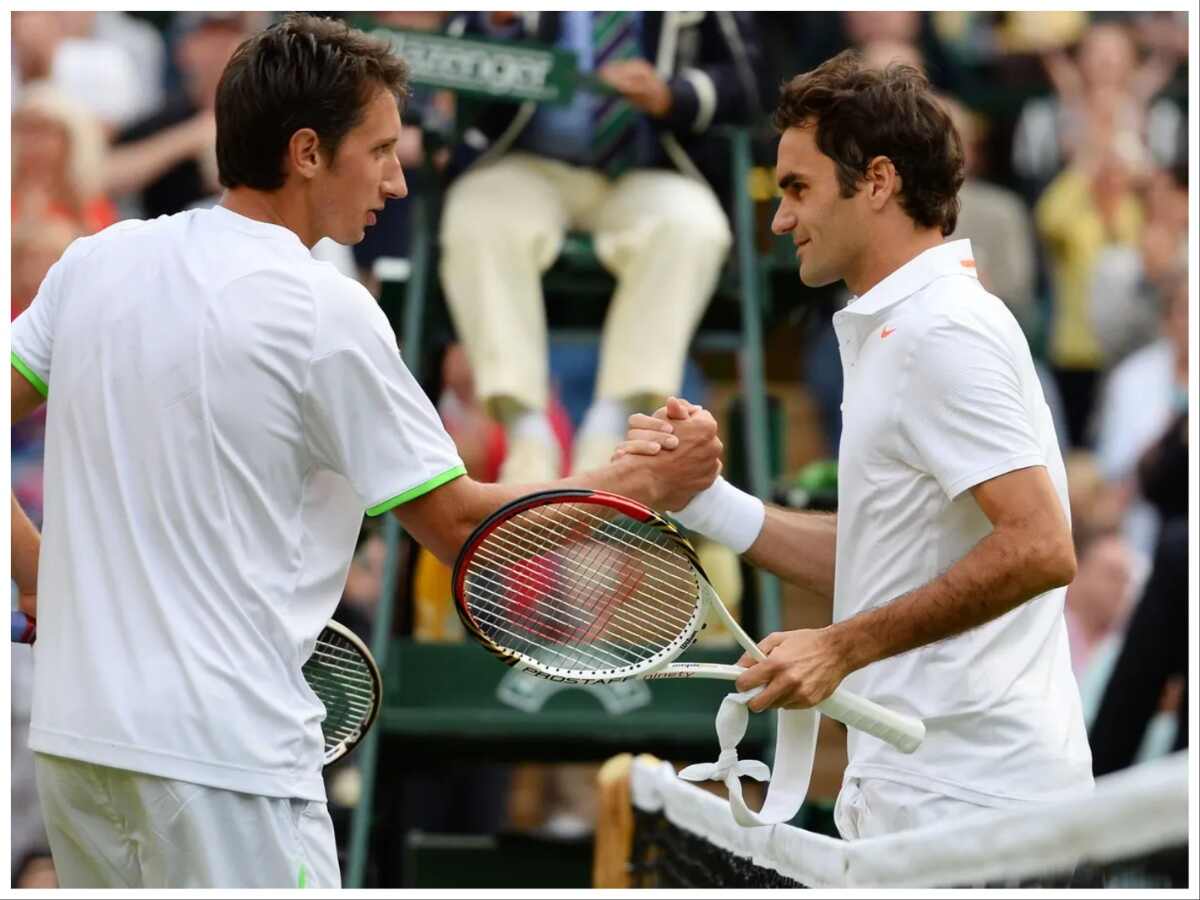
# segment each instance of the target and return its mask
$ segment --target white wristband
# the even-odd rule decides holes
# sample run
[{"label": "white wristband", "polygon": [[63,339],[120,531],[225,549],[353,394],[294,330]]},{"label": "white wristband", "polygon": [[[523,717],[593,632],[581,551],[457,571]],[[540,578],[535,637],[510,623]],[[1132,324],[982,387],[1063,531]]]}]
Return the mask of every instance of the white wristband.
[{"label": "white wristband", "polygon": [[733,486],[722,477],[718,477],[710,487],[694,496],[687,506],[671,515],[687,528],[725,545],[739,554],[744,553],[756,540],[762,528],[765,517],[765,505],[760,499]]}]

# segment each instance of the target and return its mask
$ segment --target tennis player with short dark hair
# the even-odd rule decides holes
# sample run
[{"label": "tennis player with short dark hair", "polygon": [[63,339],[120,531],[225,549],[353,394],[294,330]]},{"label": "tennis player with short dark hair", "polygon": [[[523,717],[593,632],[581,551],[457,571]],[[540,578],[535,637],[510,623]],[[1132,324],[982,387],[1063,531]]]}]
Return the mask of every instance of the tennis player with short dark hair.
[{"label": "tennis player with short dark hair", "polygon": [[[1006,305],[979,284],[969,241],[943,242],[954,228],[964,164],[959,138],[919,71],[902,65],[874,71],[848,51],[785,85],[775,117],[779,140],[776,173],[782,196],[772,229],[793,238],[802,282],[813,287],[844,280],[854,299],[834,317],[845,376],[836,515],[772,509],[720,480],[677,515],[686,525],[746,553],[748,560],[833,602],[833,626],[771,634],[759,646],[770,655],[737,681],[739,690],[765,686],[750,708],[808,707],[826,698],[839,685],[926,722],[926,739],[910,757],[853,728],[849,733],[849,761],[835,816],[845,838],[880,835],[985,808],[1044,802],[1092,787],[1090,759],[1078,690],[1072,675],[1063,612],[1065,586],[1075,575],[1064,463],[1027,343]],[[619,454],[651,450],[671,424],[665,408],[654,417],[636,416]]]},{"label": "tennis player with short dark hair", "polygon": [[[300,670],[340,597],[363,516],[392,511],[415,537],[448,562],[480,519],[531,489],[470,481],[432,406],[405,366],[385,316],[366,289],[311,256],[310,249],[322,236],[355,244],[384,203],[407,193],[396,151],[407,70],[385,44],[330,20],[294,14],[242,44],[224,72],[216,100],[218,159],[226,192],[217,208],[121,224],[73,243],[48,274],[32,306],[12,324],[12,416],[16,422],[47,400],[44,531],[34,599],[30,582],[38,540],[24,527],[14,543],[25,611],[40,614],[31,731],[41,801],[60,884],[74,888],[339,887],[341,878],[322,779],[321,708]],[[712,417],[699,417],[672,454],[620,463],[569,483],[619,492],[675,509],[717,476],[721,449]]]}]

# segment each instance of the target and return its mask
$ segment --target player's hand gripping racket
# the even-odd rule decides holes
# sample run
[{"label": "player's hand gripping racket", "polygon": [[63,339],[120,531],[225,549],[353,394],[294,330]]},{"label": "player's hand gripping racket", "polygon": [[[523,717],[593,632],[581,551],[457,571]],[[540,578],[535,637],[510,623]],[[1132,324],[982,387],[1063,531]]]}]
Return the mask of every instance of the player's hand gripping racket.
[{"label": "player's hand gripping racket", "polygon": [[[508,664],[555,681],[584,684],[626,680],[701,677],[735,681],[746,669],[735,665],[672,663],[694,640],[710,613],[716,615],[755,659],[767,658],[729,613],[710,584],[691,545],[670,522],[639,503],[617,495],[587,490],[554,490],[526,496],[495,512],[474,531],[456,559],[453,582],[457,611],[469,633]],[[913,752],[925,736],[923,723],[840,689],[816,707],[824,714],[884,740],[905,752]]]},{"label": "player's hand gripping racket", "polygon": [[[326,765],[345,756],[354,749],[375,721],[382,700],[382,682],[378,668],[366,645],[352,631],[332,619],[322,630],[302,671],[309,686],[325,706],[326,716],[322,725],[325,745],[324,761]],[[12,642],[33,643],[36,638],[36,621],[18,611],[12,611]]]}]

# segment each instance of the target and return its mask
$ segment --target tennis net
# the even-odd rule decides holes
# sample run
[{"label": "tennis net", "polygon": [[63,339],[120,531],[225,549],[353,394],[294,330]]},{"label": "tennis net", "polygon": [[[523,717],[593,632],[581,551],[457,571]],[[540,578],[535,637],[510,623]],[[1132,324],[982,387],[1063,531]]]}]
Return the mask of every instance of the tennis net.
[{"label": "tennis net", "polygon": [[884,837],[848,842],[785,825],[748,829],[736,824],[724,799],[677,778],[671,764],[642,757],[634,761],[629,780],[634,822],[629,874],[632,886],[671,888],[789,888],[1046,887],[1169,888],[1188,887],[1188,772],[1187,751],[1100,779],[1092,796],[1035,810],[988,811],[956,821]]}]

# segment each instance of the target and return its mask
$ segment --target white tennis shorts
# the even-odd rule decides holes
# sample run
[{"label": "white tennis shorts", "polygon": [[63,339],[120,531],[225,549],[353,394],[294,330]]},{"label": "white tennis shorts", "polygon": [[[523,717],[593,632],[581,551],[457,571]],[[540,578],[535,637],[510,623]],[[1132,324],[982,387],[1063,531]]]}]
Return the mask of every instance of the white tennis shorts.
[{"label": "white tennis shorts", "polygon": [[235,792],[35,753],[36,780],[59,885],[68,888],[341,888],[341,879],[332,822],[324,803]]},{"label": "white tennis shorts", "polygon": [[990,808],[902,783],[874,778],[866,779],[846,778],[838,795],[834,811],[834,820],[840,834],[846,840],[876,837],[947,821],[989,809]]}]

